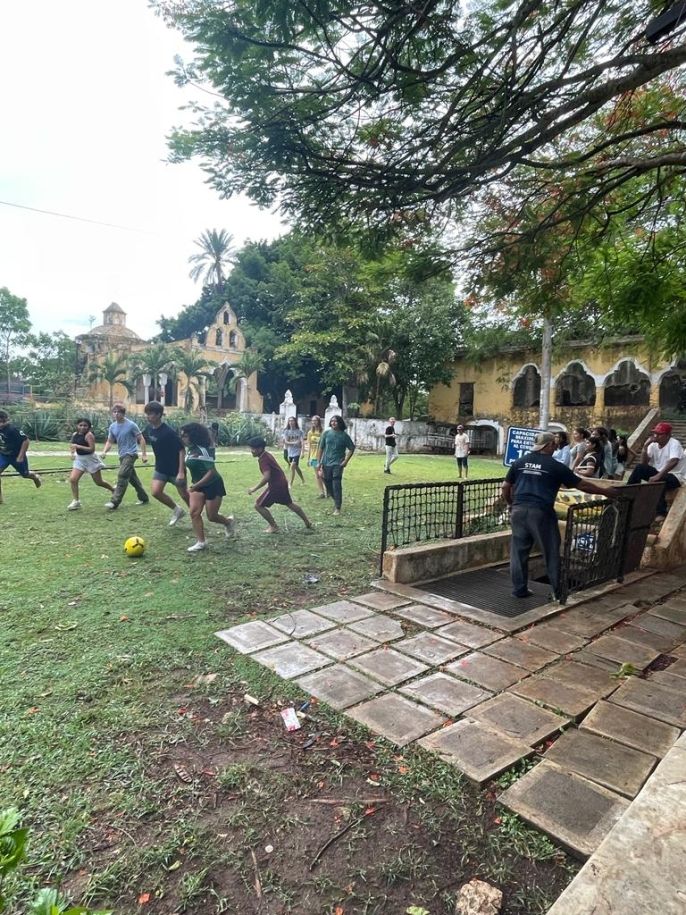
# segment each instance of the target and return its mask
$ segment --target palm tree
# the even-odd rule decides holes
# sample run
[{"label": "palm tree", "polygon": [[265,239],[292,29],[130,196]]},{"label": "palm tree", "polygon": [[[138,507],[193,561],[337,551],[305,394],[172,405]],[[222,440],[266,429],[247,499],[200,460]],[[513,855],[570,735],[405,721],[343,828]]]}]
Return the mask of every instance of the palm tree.
[{"label": "palm tree", "polygon": [[232,393],[236,391],[239,380],[245,379],[246,383],[246,402],[249,402],[249,390],[248,379],[255,373],[263,370],[265,362],[264,356],[256,349],[252,348],[248,348],[243,353],[240,359],[233,367],[234,373],[229,382],[229,388]]},{"label": "palm tree", "polygon": [[109,385],[109,407],[112,408],[114,401],[114,387],[118,384],[124,387],[130,395],[133,391],[133,387],[128,379],[128,363],[125,357],[114,353],[108,353],[102,362],[90,364],[88,372],[88,383],[96,383],[103,381]]},{"label": "palm tree", "polygon": [[194,242],[201,250],[189,257],[188,261],[194,265],[189,275],[195,281],[202,279],[204,285],[213,284],[217,287],[221,287],[224,281],[227,267],[234,262],[235,252],[233,245],[233,236],[225,230],[218,231],[214,229],[205,231]]},{"label": "palm tree", "polygon": [[151,387],[155,395],[160,387],[159,376],[163,373],[175,377],[176,371],[175,352],[164,344],[156,344],[143,351],[133,354],[130,360],[131,373],[134,381],[142,379],[144,375],[149,375],[151,379]]},{"label": "palm tree", "polygon": [[193,405],[193,396],[194,392],[198,394],[199,405],[202,409],[200,393],[200,380],[207,375],[208,362],[194,349],[189,350],[177,349],[174,354],[174,361],[177,371],[185,377],[186,385],[184,395],[184,408],[185,412],[191,412]]}]

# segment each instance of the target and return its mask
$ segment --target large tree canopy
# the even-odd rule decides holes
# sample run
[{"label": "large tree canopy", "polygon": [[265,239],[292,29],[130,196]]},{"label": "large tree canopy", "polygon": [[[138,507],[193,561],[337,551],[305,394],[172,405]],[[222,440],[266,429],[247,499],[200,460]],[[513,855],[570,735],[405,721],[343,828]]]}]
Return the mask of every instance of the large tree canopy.
[{"label": "large tree canopy", "polygon": [[[685,42],[648,44],[645,27],[662,5],[658,0],[556,0],[479,0],[467,7],[455,0],[386,3],[333,0],[230,0],[156,0],[155,6],[196,48],[195,60],[178,66],[179,82],[200,81],[214,91],[213,105],[196,107],[196,128],[176,131],[171,140],[175,158],[199,156],[221,195],[244,192],[262,204],[279,204],[309,225],[327,222],[340,226],[351,220],[385,233],[420,228],[428,217],[450,219],[462,214],[466,202],[489,203],[489,194],[500,195],[503,182],[524,166],[524,178],[509,186],[516,208],[525,208],[531,196],[551,202],[544,217],[556,221],[561,198],[577,201],[564,215],[601,206],[617,187],[647,173],[655,177],[656,188],[686,165],[683,132]],[[660,93],[646,91],[659,81]]]}]

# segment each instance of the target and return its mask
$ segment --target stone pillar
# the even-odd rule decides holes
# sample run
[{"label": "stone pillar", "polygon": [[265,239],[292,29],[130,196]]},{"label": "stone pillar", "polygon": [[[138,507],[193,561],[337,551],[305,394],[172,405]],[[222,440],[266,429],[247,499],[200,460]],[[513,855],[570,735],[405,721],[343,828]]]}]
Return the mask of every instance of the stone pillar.
[{"label": "stone pillar", "polygon": [[333,394],[325,411],[324,422],[324,429],[328,428],[330,421],[333,416],[338,416],[342,415],[335,393]]},{"label": "stone pillar", "polygon": [[598,425],[605,426],[606,424],[605,409],[605,390],[604,386],[596,385],[596,398],[592,413],[594,419],[594,423]]},{"label": "stone pillar", "polygon": [[168,379],[168,375],[164,372],[160,372],[158,380],[160,387],[160,401],[163,407],[165,405],[166,393],[166,386]]},{"label": "stone pillar", "polygon": [[291,390],[287,390],[284,396],[284,400],[280,406],[280,415],[283,419],[284,426],[288,423],[289,418],[293,417],[297,418],[297,408],[294,402]]}]

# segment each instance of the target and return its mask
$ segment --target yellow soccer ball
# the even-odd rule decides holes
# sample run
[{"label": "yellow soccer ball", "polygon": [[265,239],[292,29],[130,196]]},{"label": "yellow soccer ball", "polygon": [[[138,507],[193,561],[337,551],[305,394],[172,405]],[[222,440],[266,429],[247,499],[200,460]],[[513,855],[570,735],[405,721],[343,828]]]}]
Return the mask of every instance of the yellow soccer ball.
[{"label": "yellow soccer ball", "polygon": [[143,555],[145,548],[145,542],[143,538],[139,536],[131,536],[124,543],[124,551],[127,556],[134,558]]}]

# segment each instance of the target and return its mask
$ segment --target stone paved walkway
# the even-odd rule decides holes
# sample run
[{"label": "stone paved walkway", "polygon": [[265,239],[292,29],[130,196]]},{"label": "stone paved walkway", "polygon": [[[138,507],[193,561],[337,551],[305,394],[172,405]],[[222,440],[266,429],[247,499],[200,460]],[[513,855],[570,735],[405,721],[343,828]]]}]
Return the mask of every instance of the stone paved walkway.
[{"label": "stone paved walkway", "polygon": [[[646,576],[543,618],[521,631],[494,615],[490,626],[465,618],[430,599],[425,603],[385,589],[263,621],[244,623],[216,633],[234,649],[248,656],[401,747],[414,741],[457,767],[480,786],[524,759],[533,764],[498,800],[582,858],[593,853],[686,727],[686,570]],[[620,665],[631,665],[638,676],[615,677]],[[659,658],[664,670],[644,671]]]}]

